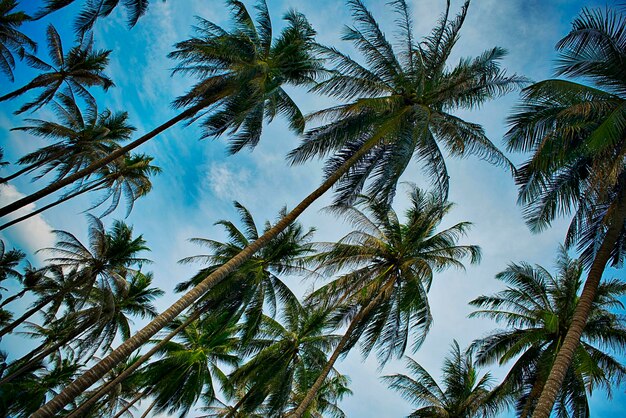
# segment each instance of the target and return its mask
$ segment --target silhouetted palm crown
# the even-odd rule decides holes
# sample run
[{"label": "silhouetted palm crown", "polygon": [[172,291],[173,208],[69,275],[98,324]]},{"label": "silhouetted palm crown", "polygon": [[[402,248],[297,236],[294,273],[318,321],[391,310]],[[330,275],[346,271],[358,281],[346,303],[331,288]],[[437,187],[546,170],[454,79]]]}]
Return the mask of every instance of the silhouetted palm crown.
[{"label": "silhouetted palm crown", "polygon": [[110,51],[93,49],[93,38],[89,37],[85,38],[78,44],[65,53],[58,32],[51,24],[47,30],[48,52],[52,63],[46,63],[32,54],[24,53],[25,60],[30,66],[43,72],[24,86],[12,92],[0,97],[0,101],[7,100],[21,95],[33,89],[42,88],[43,92],[34,100],[24,105],[16,111],[17,114],[30,110],[38,109],[53,100],[60,88],[65,85],[66,89],[65,94],[69,96],[77,95],[88,101],[91,105],[95,105],[95,100],[86,87],[99,86],[106,90],[115,84],[103,73],[108,63]]},{"label": "silhouetted palm crown", "polygon": [[247,146],[253,148],[259,142],[264,118],[270,122],[277,114],[285,116],[294,132],[301,133],[304,128],[304,118],[299,109],[283,88],[284,84],[305,85],[312,83],[321,69],[321,63],[313,54],[312,48],[315,32],[302,14],[292,11],[285,14],[286,26],[277,38],[273,39],[272,25],[266,3],[262,0],[257,3],[257,20],[256,25],[243,3],[235,0],[228,0],[232,10],[233,29],[227,30],[205,19],[198,19],[195,37],[177,44],[170,57],[182,61],[173,71],[195,75],[201,79],[190,91],[175,101],[176,107],[186,107],[203,103],[208,106],[202,126],[204,137],[217,136],[229,132],[230,151],[234,153]]},{"label": "silhouetted palm crown", "polygon": [[[567,246],[579,244],[584,264],[589,265],[597,248],[596,243],[601,242],[618,202],[626,192],[626,170],[623,162],[626,155],[626,86],[623,61],[626,57],[626,16],[618,10],[585,10],[574,20],[571,32],[556,45],[560,52],[556,74],[579,78],[591,82],[589,86],[572,81],[553,79],[537,83],[523,90],[523,102],[509,119],[511,128],[507,135],[508,148],[517,151],[530,151],[534,155],[518,170],[517,181],[520,186],[519,202],[525,205],[525,216],[534,230],[541,230],[548,226],[555,217],[575,212],[566,241]],[[614,265],[623,258],[626,229],[623,228],[611,255]]]},{"label": "silhouetted palm crown", "polygon": [[448,176],[441,145],[452,156],[477,155],[493,163],[506,165],[510,164],[504,155],[488,140],[481,126],[461,119],[453,114],[454,110],[475,108],[488,100],[510,91],[524,81],[522,77],[506,75],[497,62],[506,54],[502,48],[493,48],[474,58],[463,58],[454,66],[449,66],[447,62],[457,40],[470,2],[465,3],[459,15],[449,20],[449,2],[445,13],[431,34],[418,43],[414,39],[412,21],[405,0],[396,0],[391,2],[396,12],[400,32],[397,53],[384,35],[375,19],[360,0],[349,0],[356,26],[346,27],[343,39],[351,41],[367,62],[365,66],[332,47],[319,47],[320,54],[335,65],[330,77],[317,85],[312,90],[351,102],[314,113],[309,117],[328,123],[307,132],[303,144],[289,154],[292,163],[299,163],[316,156],[333,155],[325,165],[328,176],[359,150],[364,148],[368,150],[340,181],[337,187],[337,202],[352,202],[369,181],[367,192],[372,195],[384,196],[391,203],[398,179],[414,156],[422,162],[427,173],[444,197],[448,189]]},{"label": "silhouetted palm crown", "polygon": [[[532,411],[547,377],[555,357],[569,328],[583,280],[581,262],[569,258],[562,248],[557,262],[558,274],[554,277],[543,267],[530,265],[526,263],[512,264],[495,278],[507,284],[507,288],[491,296],[481,296],[469,303],[480,309],[470,315],[491,318],[506,325],[506,329],[496,331],[473,343],[478,364],[515,362],[501,386],[506,390],[518,391],[516,406],[518,412],[526,416]],[[626,284],[616,280],[608,280],[600,284],[590,315],[557,399],[555,411],[559,417],[589,417],[589,409],[586,391],[590,391],[599,386],[610,392],[614,382],[626,378],[626,368],[615,358],[608,354],[607,350],[623,351],[623,346],[626,341],[626,331],[621,316],[610,311],[616,308],[624,309],[619,299],[626,293]]]},{"label": "silhouetted palm crown", "polygon": [[362,345],[362,351],[366,356],[374,347],[378,349],[379,359],[383,364],[393,356],[402,356],[409,342],[409,337],[413,337],[413,350],[417,349],[423,341],[430,327],[432,320],[427,294],[433,279],[434,273],[450,267],[464,268],[461,259],[468,257],[473,264],[480,260],[480,248],[470,245],[457,245],[458,239],[466,233],[471,224],[463,222],[437,232],[438,225],[453,206],[449,203],[442,203],[439,196],[413,188],[410,193],[411,205],[406,213],[406,222],[402,224],[396,213],[386,203],[370,198],[362,197],[363,211],[353,207],[343,207],[338,209],[357,228],[335,244],[328,244],[319,255],[314,256],[314,261],[320,265],[319,272],[326,274],[343,273],[340,277],[316,291],[310,297],[313,301],[343,305],[341,311],[349,318],[375,300],[375,307],[356,327],[347,346],[348,349],[360,340]]},{"label": "silhouetted palm crown", "polygon": [[[233,312],[241,311],[244,315],[243,339],[248,340],[256,331],[261,323],[263,312],[268,310],[274,316],[278,304],[298,304],[297,298],[279,276],[285,274],[296,273],[302,270],[302,263],[298,260],[314,251],[310,242],[314,229],[306,230],[300,223],[294,222],[241,266],[225,280],[213,288],[200,303],[212,309],[229,309]],[[192,287],[213,271],[225,263],[258,238],[260,232],[250,212],[240,203],[234,202],[241,218],[242,228],[227,220],[220,220],[216,224],[225,228],[229,241],[223,242],[200,238],[192,239],[192,242],[208,247],[213,253],[185,258],[180,261],[185,263],[201,261],[210,264],[189,280],[180,283],[175,287],[176,291],[183,291]],[[268,230],[272,225],[267,221],[263,229]]]},{"label": "silhouetted palm crown", "polygon": [[406,358],[406,367],[411,375],[398,374],[386,376],[382,378],[390,388],[399,392],[403,398],[420,407],[410,414],[408,418],[470,418],[494,416],[498,409],[498,404],[491,391],[491,377],[489,373],[480,377],[474,365],[471,353],[467,352],[462,353],[458,344],[455,340],[449,354],[444,360],[443,369],[443,387],[439,386],[430,373],[414,360],[410,358]]},{"label": "silhouetted palm crown", "polygon": [[26,166],[32,170],[42,170],[35,178],[39,178],[52,171],[56,171],[56,180],[63,178],[85,167],[120,147],[119,143],[128,139],[136,129],[128,123],[128,112],[118,112],[114,113],[108,110],[99,113],[96,106],[88,106],[86,111],[82,112],[73,98],[64,94],[57,94],[57,100],[51,102],[51,107],[59,121],[54,122],[37,119],[26,119],[31,125],[12,129],[22,131],[47,139],[59,141],[43,147],[20,158],[18,163]]},{"label": "silhouetted palm crown", "polygon": [[18,30],[19,26],[31,18],[23,12],[13,10],[17,5],[16,0],[0,0],[0,71],[8,77],[10,81],[14,81],[13,71],[15,67],[15,63],[14,52],[21,56],[26,50],[33,51],[36,49],[36,43],[23,33]]}]

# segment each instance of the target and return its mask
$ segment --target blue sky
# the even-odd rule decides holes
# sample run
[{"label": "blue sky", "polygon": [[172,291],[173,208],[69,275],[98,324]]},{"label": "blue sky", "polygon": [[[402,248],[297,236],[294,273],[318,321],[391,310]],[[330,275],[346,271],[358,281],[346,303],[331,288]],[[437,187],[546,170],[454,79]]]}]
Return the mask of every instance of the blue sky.
[{"label": "blue sky", "polygon": [[[238,219],[231,202],[236,199],[249,208],[257,220],[274,219],[281,206],[292,207],[321,181],[321,163],[315,162],[291,168],[283,160],[287,152],[299,143],[281,119],[265,127],[261,143],[253,153],[245,151],[235,156],[226,156],[225,138],[200,141],[197,127],[177,125],[138,150],[154,156],[163,173],[154,180],[154,191],[137,203],[127,222],[148,241],[156,285],[168,292],[157,304],[161,311],[177,299],[172,290],[176,283],[191,276],[200,266],[177,264],[178,259],[202,252],[186,240],[193,237],[224,239],[224,233],[212,224],[219,219]],[[464,346],[497,326],[490,321],[466,318],[471,310],[466,303],[477,296],[497,291],[500,285],[493,277],[511,262],[525,261],[550,267],[565,233],[567,221],[556,221],[552,228],[539,235],[530,234],[516,205],[516,189],[509,173],[474,158],[448,161],[451,179],[450,200],[457,204],[445,225],[468,220],[475,224],[465,242],[482,246],[483,262],[462,272],[452,271],[437,275],[430,296],[435,323],[422,348],[411,356],[436,375],[454,337]],[[175,63],[166,57],[174,43],[188,38],[195,15],[227,25],[227,9],[221,1],[191,0],[153,1],[148,12],[130,32],[126,27],[124,13],[119,10],[97,23],[94,35],[97,48],[113,50],[107,73],[117,85],[105,94],[95,90],[100,109],[127,110],[140,135],[176,115],[169,103],[195,81],[189,78],[169,75]],[[569,29],[570,22],[583,6],[605,6],[605,2],[566,0],[474,0],[451,62],[463,56],[473,56],[496,45],[510,50],[502,65],[511,73],[522,74],[536,81],[551,77],[555,44]],[[380,373],[374,357],[364,362],[356,349],[337,368],[351,377],[354,396],[345,399],[341,406],[350,417],[385,417],[408,415],[411,407],[378,381],[378,376],[402,371],[402,361],[392,362]],[[81,212],[96,198],[86,196],[0,233],[9,246],[17,246],[31,253],[54,243],[53,229],[67,230],[86,241],[87,220]],[[352,53],[350,44],[339,41],[343,24],[350,24],[349,12],[341,0],[308,1],[268,0],[275,27],[282,27],[281,15],[291,7],[305,13],[319,34],[318,40]],[[40,139],[8,130],[25,122],[11,113],[21,105],[21,100],[0,104],[0,141],[10,162],[44,144]],[[519,96],[514,92],[475,111],[459,113],[463,117],[482,124],[491,140],[500,146],[506,129],[505,118]],[[56,13],[43,20],[25,25],[25,32],[40,43],[39,54],[45,59],[44,26],[53,23],[60,32],[67,50],[73,41],[71,23],[76,12],[75,6]],[[300,221],[306,226],[316,226],[318,241],[332,241],[347,231],[346,225],[318,210],[330,203],[327,196],[305,212]],[[417,35],[427,35],[445,6],[445,0],[411,0]],[[626,397],[622,388],[610,402],[601,392],[592,398],[593,416],[626,416]],[[316,110],[334,102],[328,99],[291,88],[295,100],[304,112]],[[393,16],[383,1],[368,0],[368,4],[390,39],[394,32]],[[0,203],[6,203],[43,185],[20,181],[0,192]],[[19,65],[15,85],[0,85],[0,94],[27,82],[35,73]],[[26,346],[22,340],[13,337],[2,340],[2,348],[17,356]],[[425,185],[417,163],[408,168],[402,180]],[[286,280],[298,294],[303,294],[315,284],[297,277]],[[400,213],[408,204],[401,190],[394,205]],[[106,226],[126,213],[120,209],[105,219]],[[52,118],[45,108],[33,117],[44,119]],[[39,264],[45,257],[39,253],[29,258]],[[40,2],[23,1],[24,7],[31,8]],[[522,155],[510,155],[512,161],[522,161]],[[500,378],[506,369],[492,371]],[[453,11],[461,7],[458,0],[453,2]]]}]

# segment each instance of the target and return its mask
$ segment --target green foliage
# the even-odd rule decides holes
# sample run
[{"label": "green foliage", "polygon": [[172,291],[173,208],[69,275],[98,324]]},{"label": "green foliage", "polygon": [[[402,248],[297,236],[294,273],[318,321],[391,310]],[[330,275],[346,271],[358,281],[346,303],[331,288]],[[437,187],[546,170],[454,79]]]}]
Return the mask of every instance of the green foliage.
[{"label": "green foliage", "polygon": [[33,51],[36,49],[36,43],[18,29],[23,23],[31,19],[26,13],[19,11],[13,11],[17,5],[16,0],[0,0],[0,71],[8,77],[10,81],[14,81],[13,71],[15,67],[15,59],[13,54],[17,53],[21,57],[26,50]]},{"label": "green foliage", "polygon": [[381,379],[388,384],[390,388],[400,393],[402,397],[419,408],[413,411],[408,417],[413,418],[464,418],[496,416],[498,412],[502,410],[502,403],[492,390],[492,379],[489,373],[480,377],[473,361],[471,351],[462,353],[458,344],[455,340],[448,355],[443,362],[443,389],[439,386],[434,378],[419,364],[414,360],[407,357],[406,366],[410,375],[400,374],[385,376]]},{"label": "green foliage", "polygon": [[399,52],[395,51],[371,13],[360,0],[350,0],[348,4],[352,11],[355,27],[345,27],[343,39],[352,42],[366,61],[364,66],[333,47],[318,46],[318,53],[335,66],[329,77],[311,90],[350,102],[314,113],[308,117],[324,124],[307,132],[302,144],[288,155],[292,163],[301,163],[314,157],[332,156],[326,161],[325,172],[329,176],[364,146],[368,151],[338,183],[336,202],[352,204],[364,187],[371,196],[384,196],[388,205],[392,201],[398,180],[414,156],[422,163],[426,173],[442,196],[447,196],[449,178],[441,146],[452,156],[476,155],[493,163],[510,167],[509,161],[487,138],[481,126],[463,120],[453,113],[458,110],[478,107],[485,102],[508,92],[525,82],[523,77],[506,75],[498,63],[507,53],[501,48],[493,48],[474,58],[464,58],[451,67],[447,62],[464,23],[469,1],[465,3],[459,15],[452,19],[448,18],[450,4],[431,34],[417,44],[413,37],[413,23],[405,0],[391,1],[400,29],[397,41]]},{"label": "green foliage", "polygon": [[[481,365],[492,363],[506,364],[513,361],[513,365],[501,386],[502,390],[518,394],[516,405],[518,412],[526,414],[533,409],[550,370],[555,357],[569,328],[582,284],[582,264],[577,260],[571,260],[562,248],[557,261],[558,274],[554,277],[543,267],[530,265],[526,263],[513,264],[495,277],[507,285],[506,289],[491,296],[480,296],[469,303],[478,308],[471,316],[492,318],[505,325],[505,329],[497,330],[473,343],[477,361]],[[603,387],[610,395],[614,383],[620,383],[626,376],[626,369],[608,350],[618,353],[623,352],[626,342],[626,331],[622,316],[611,311],[624,308],[619,299],[626,294],[626,283],[613,279],[600,284],[589,318],[562,387],[557,397],[556,410],[558,417],[589,417],[587,392],[591,393],[596,387]]]},{"label": "green foliage", "polygon": [[391,356],[403,356],[411,336],[413,351],[420,346],[429,330],[432,320],[427,294],[435,273],[450,268],[463,268],[462,259],[468,257],[471,263],[477,263],[481,257],[479,247],[470,245],[457,245],[458,240],[465,235],[470,226],[467,222],[459,223],[449,228],[438,231],[439,224],[452,207],[450,203],[442,203],[439,196],[425,193],[414,186],[410,192],[411,205],[406,214],[406,221],[402,224],[395,211],[387,206],[386,202],[362,196],[357,205],[364,208],[342,206],[333,208],[351,223],[356,228],[334,244],[321,245],[321,252],[312,259],[318,266],[318,272],[330,275],[341,273],[339,277],[316,291],[309,298],[312,303],[327,303],[340,305],[339,315],[348,321],[358,312],[374,301],[376,307],[355,327],[346,350],[361,340],[363,354],[368,355],[375,347],[381,364],[385,364]]}]

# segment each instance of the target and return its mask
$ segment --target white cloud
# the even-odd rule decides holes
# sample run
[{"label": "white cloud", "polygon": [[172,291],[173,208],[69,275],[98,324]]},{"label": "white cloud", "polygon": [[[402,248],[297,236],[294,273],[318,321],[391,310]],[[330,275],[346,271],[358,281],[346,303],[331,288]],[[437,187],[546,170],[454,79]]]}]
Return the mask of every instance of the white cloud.
[{"label": "white cloud", "polygon": [[[6,229],[4,233],[10,238],[22,244],[25,250],[33,253],[41,248],[53,246],[55,239],[52,231],[53,229],[41,215],[36,215]],[[26,196],[11,185],[0,185],[0,205],[3,206]],[[10,221],[31,212],[36,209],[35,204],[30,204],[3,218],[3,221]],[[39,261],[43,261],[44,256],[34,255]]]}]

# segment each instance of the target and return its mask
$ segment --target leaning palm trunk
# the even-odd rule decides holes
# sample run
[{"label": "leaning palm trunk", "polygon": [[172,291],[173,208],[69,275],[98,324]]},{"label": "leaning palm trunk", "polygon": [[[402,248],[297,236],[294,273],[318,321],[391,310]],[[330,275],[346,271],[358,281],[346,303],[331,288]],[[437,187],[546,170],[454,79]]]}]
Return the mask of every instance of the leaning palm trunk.
[{"label": "leaning palm trunk", "polygon": [[103,185],[109,180],[107,179],[102,179],[101,181],[97,182],[86,188],[84,188],[60,198],[52,203],[51,203],[21,217],[15,219],[0,226],[0,230],[5,229],[15,224],[25,220],[42,212],[58,205],[64,202],[87,192],[94,190]]},{"label": "leaning palm trunk", "polygon": [[328,375],[333,368],[336,361],[343,352],[346,345],[351,337],[353,332],[356,327],[380,302],[388,290],[392,287],[395,282],[395,278],[392,278],[383,286],[375,298],[373,299],[362,309],[358,313],[351,322],[347,330],[319,375],[314,383],[308,391],[296,410],[287,415],[288,418],[301,418],[305,413],[307,408],[313,401]]},{"label": "leaning palm trunk", "polygon": [[157,400],[156,400],[152,402],[152,403],[144,413],[141,417],[142,418],[146,418],[148,415],[156,405],[157,404]]},{"label": "leaning palm trunk", "polygon": [[120,383],[144,363],[163,346],[175,336],[198,318],[204,311],[203,309],[199,309],[189,316],[189,318],[179,326],[162,339],[148,351],[112,380],[106,383],[96,391],[92,396],[65,418],[77,418],[89,408],[93,405],[103,396],[113,389],[116,385]]},{"label": "leaning palm trunk", "polygon": [[19,318],[12,322],[11,324],[0,330],[0,338],[6,334],[12,331],[26,320],[31,316],[39,311],[45,307],[49,303],[55,298],[51,296],[41,300],[38,304],[26,312]]},{"label": "leaning palm trunk", "polygon": [[125,360],[132,352],[140,347],[210,289],[220,282],[244,262],[250,258],[298,218],[300,214],[327,191],[362,157],[381,139],[375,135],[360,149],[330,176],[314,191],[305,198],[290,212],[259,238],[222,266],[209,275],[200,283],[134,335],[85,373],[69,385],[60,393],[33,414],[31,418],[40,418],[53,416],[90,386],[100,379],[115,366]]},{"label": "leaning palm trunk", "polygon": [[113,418],[118,418],[120,417],[142,398],[148,395],[150,391],[145,391],[138,393],[127,405],[116,414]]},{"label": "leaning palm trunk", "polygon": [[572,318],[571,324],[556,358],[532,416],[534,418],[549,418],[558,393],[577,348],[589,315],[604,270],[626,221],[626,197],[623,192],[619,197],[615,210],[603,241],[595,256],[582,292]]},{"label": "leaning palm trunk", "polygon": [[53,183],[25,197],[0,208],[0,217],[4,216],[57,191],[66,186],[71,184],[76,181],[93,173],[100,168],[106,165],[146,142],[172,126],[183,120],[188,119],[207,106],[208,102],[203,102],[191,107],[134,141],[112,152],[107,156],[90,164],[90,165],[63,179]]},{"label": "leaning palm trunk", "polygon": [[544,379],[538,377],[533,386],[529,394],[523,409],[519,417],[520,418],[528,418],[531,414],[535,401],[541,394],[545,385]]},{"label": "leaning palm trunk", "polygon": [[0,178],[0,184],[9,182],[10,181],[24,174],[37,168],[53,158],[54,157],[51,157],[43,161],[39,161],[35,163],[29,165],[6,177],[2,178]]}]

